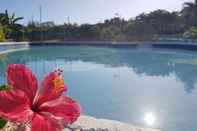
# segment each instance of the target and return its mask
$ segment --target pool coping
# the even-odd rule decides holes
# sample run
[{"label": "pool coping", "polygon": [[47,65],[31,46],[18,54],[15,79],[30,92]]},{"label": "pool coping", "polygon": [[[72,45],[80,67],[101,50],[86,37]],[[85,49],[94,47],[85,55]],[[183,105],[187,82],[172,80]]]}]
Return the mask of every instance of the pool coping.
[{"label": "pool coping", "polygon": [[38,42],[40,41],[35,42],[31,42],[25,41],[27,42],[0,42],[0,47],[3,46],[7,46],[12,45],[18,47],[16,46],[22,45],[27,47],[42,46],[88,46],[105,47],[124,48],[157,48],[174,49],[178,49],[194,51],[197,50],[197,42],[193,42],[175,41],[148,41],[140,42],[142,41],[130,42],[122,42],[104,41],[50,41]]}]

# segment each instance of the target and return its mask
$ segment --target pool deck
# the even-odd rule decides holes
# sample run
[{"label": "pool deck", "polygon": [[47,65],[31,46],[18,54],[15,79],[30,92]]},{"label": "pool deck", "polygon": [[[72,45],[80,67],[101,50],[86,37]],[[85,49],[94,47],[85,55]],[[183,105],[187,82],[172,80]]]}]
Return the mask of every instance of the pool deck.
[{"label": "pool deck", "polygon": [[81,116],[78,120],[77,122],[76,122],[68,128],[67,128],[63,131],[162,131],[158,129],[145,128],[128,124],[112,120],[102,119],[97,119],[93,117],[87,116]]},{"label": "pool deck", "polygon": [[[81,116],[77,121],[63,130],[64,131],[162,131],[158,129],[145,128],[128,124],[112,120],[102,119],[97,119],[93,117],[87,116]],[[9,121],[3,129],[0,129],[0,131],[15,131],[22,130],[29,131],[29,126],[25,125],[17,126],[17,124],[11,123]]]}]

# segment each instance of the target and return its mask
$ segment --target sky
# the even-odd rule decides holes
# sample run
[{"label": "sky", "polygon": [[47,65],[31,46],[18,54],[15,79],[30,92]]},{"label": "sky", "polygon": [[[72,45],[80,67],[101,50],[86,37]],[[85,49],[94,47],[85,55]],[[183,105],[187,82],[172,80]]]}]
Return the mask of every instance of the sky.
[{"label": "sky", "polygon": [[24,20],[20,22],[25,24],[32,20],[39,21],[39,10],[40,4],[42,7],[42,21],[53,21],[57,24],[62,24],[68,21],[68,17],[71,23],[75,22],[80,24],[85,23],[89,23],[91,24],[99,22],[103,22],[103,20],[114,17],[117,12],[121,17],[127,19],[132,18],[143,12],[149,12],[158,9],[165,9],[171,11],[179,11],[182,7],[184,2],[193,1],[191,0],[1,0],[0,7],[0,13],[6,9],[10,12],[14,12],[18,16],[23,16]]}]

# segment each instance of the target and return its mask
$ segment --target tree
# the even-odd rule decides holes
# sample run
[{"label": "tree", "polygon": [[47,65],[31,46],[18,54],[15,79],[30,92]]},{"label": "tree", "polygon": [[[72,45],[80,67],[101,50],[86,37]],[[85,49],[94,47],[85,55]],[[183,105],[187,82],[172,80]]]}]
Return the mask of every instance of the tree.
[{"label": "tree", "polygon": [[193,1],[195,2],[186,2],[185,1],[184,6],[181,12],[182,16],[184,19],[184,21],[186,25],[187,28],[188,26],[188,28],[192,26],[197,26],[197,0]]},{"label": "tree", "polygon": [[197,27],[192,27],[182,35],[184,36],[182,37],[186,38],[197,39]]},{"label": "tree", "polygon": [[[140,23],[140,25],[145,27],[144,30],[147,30],[151,28],[149,27],[153,27],[153,31],[156,31],[153,33],[160,34],[172,34],[181,32],[182,30],[180,17],[178,12],[172,12],[172,13],[165,10],[159,10],[161,9],[150,12],[149,14],[145,14],[143,13],[136,17],[136,21],[139,26]],[[147,26],[144,26],[145,25]]]},{"label": "tree", "polygon": [[19,31],[20,33],[23,26],[22,25],[17,23],[19,21],[23,19],[23,17],[16,17],[14,13],[10,15],[9,14],[7,10],[6,9],[4,13],[0,13],[0,24],[7,30],[5,31],[4,32],[6,36],[6,38],[13,38],[14,36],[14,39],[17,39],[18,35]]},{"label": "tree", "polygon": [[5,40],[5,35],[4,31],[3,26],[0,25],[0,42],[6,41]]}]

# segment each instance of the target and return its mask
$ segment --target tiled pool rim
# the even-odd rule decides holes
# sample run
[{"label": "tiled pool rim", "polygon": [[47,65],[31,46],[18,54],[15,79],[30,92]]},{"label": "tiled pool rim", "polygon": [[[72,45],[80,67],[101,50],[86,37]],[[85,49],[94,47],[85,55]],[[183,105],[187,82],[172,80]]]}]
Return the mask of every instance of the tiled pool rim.
[{"label": "tiled pool rim", "polygon": [[168,42],[162,41],[156,42],[158,41],[137,42],[120,42],[102,41],[69,41],[63,42],[56,41],[52,42],[0,42],[0,54],[12,51],[14,51],[26,49],[36,46],[80,46],[90,46],[103,47],[122,48],[158,48],[175,49],[188,50],[192,51],[196,51],[197,49],[197,43],[195,42],[182,42],[176,41]]}]

